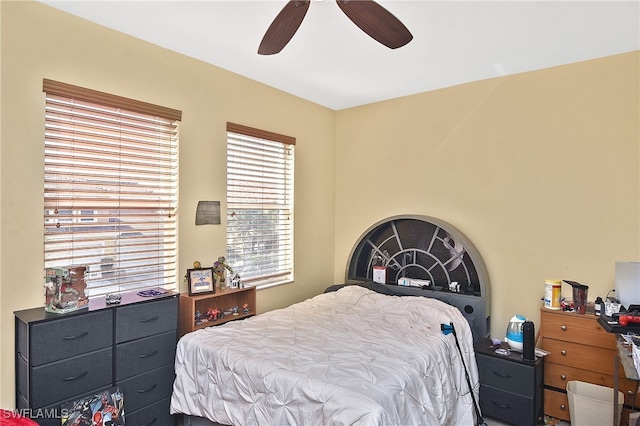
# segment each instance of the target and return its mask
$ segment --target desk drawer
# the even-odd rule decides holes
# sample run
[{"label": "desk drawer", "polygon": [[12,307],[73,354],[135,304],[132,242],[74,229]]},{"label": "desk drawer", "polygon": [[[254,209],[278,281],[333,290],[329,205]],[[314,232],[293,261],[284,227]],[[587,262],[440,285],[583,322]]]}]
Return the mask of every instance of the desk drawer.
[{"label": "desk drawer", "polygon": [[592,315],[587,316],[576,314],[551,313],[541,310],[541,316],[543,327],[541,331],[544,338],[545,337],[572,342],[584,345],[596,346],[613,350],[617,348],[614,335],[606,332],[598,322],[596,317]]},{"label": "desk drawer", "polygon": [[575,368],[592,371],[609,375],[613,375],[613,361],[615,354],[615,350],[608,349],[547,338],[542,339],[543,350],[550,352],[546,357],[545,362],[571,366]]},{"label": "desk drawer", "polygon": [[48,364],[33,368],[31,373],[30,402],[31,407],[41,407],[70,398],[71,396],[83,394],[101,387],[110,386],[112,378],[112,349],[108,348],[69,359]]},{"label": "desk drawer", "polygon": [[178,298],[173,297],[152,302],[119,307],[116,312],[116,335],[115,339],[116,343],[120,343],[172,330],[177,329]]},{"label": "desk drawer", "polygon": [[[99,312],[83,314],[82,316],[73,316],[35,324],[31,328],[30,335],[32,352],[24,354],[31,366],[38,366],[51,362],[66,359],[78,355],[111,346],[112,326],[112,310],[108,309]],[[25,350],[20,347],[20,351]]]},{"label": "desk drawer", "polygon": [[566,393],[545,389],[544,392],[544,412],[548,415],[562,420],[569,421],[570,419],[570,410],[568,402],[568,397]]},{"label": "desk drawer", "polygon": [[[552,363],[545,363],[544,383],[548,386],[563,390],[565,390],[568,382],[575,380],[613,388],[614,386],[614,381],[612,376],[591,371],[583,370],[564,365]],[[634,399],[636,382],[620,376],[619,381],[619,390],[625,394],[625,404],[633,406],[635,404]],[[623,371],[622,366],[619,371]]]}]

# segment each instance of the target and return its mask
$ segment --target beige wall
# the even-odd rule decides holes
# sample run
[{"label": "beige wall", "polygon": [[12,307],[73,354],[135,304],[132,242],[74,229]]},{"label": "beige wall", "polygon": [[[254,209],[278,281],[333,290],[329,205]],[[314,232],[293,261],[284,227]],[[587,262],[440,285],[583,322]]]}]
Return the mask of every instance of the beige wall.
[{"label": "beige wall", "polygon": [[[0,172],[0,324],[3,342],[0,352],[0,407],[13,407],[13,311],[42,304],[42,155],[43,110],[42,77],[54,79],[183,110],[180,145],[180,270],[185,270],[193,260],[212,261],[225,250],[225,226],[194,227],[196,200],[221,200],[225,200],[225,122],[230,121],[296,136],[296,283],[258,292],[260,312],[285,306],[320,292],[328,284],[343,281],[348,255],[359,236],[376,221],[398,214],[423,214],[444,219],[464,232],[482,253],[491,279],[494,335],[501,336],[512,313],[522,313],[537,321],[546,276],[572,279],[590,284],[590,300],[613,287],[613,267],[615,260],[640,260],[640,123],[638,77],[640,70],[638,52],[542,71],[495,79],[336,112],[313,104],[208,65],[97,26],[37,3],[0,2],[2,49]],[[210,169],[194,169],[205,161]]]},{"label": "beige wall", "polygon": [[0,324],[2,335],[0,355],[0,407],[14,407],[13,311],[43,304],[42,235],[43,199],[43,107],[42,78],[48,78],[182,110],[183,118],[180,129],[180,188],[179,271],[185,271],[196,258],[206,264],[225,253],[225,226],[195,226],[195,208],[198,200],[221,200],[224,210],[226,177],[226,122],[230,121],[296,137],[295,205],[296,249],[295,283],[258,292],[258,310],[262,312],[291,304],[317,294],[333,281],[333,245],[335,112],[233,74],[87,22],[38,3],[2,1],[0,5],[2,40],[2,105],[0,207]]},{"label": "beige wall", "polygon": [[[335,281],[344,278],[348,256],[359,236],[373,224],[387,217],[404,214],[427,215],[445,220],[467,235],[482,254],[491,281],[492,335],[503,339],[509,318],[517,312],[538,323],[545,278],[569,279],[588,284],[590,302],[614,287],[614,265],[617,260],[640,260],[640,210],[639,53],[634,53],[474,83],[337,112]],[[562,293],[571,299],[571,287],[564,283]]]}]

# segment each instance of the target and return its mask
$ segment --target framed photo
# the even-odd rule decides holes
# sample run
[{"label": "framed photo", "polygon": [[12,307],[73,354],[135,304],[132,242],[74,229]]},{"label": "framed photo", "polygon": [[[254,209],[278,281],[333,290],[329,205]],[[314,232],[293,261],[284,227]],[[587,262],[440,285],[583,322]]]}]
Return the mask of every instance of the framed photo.
[{"label": "framed photo", "polygon": [[189,290],[189,295],[191,296],[214,293],[215,292],[214,277],[214,267],[207,268],[189,269],[187,271],[187,278]]}]

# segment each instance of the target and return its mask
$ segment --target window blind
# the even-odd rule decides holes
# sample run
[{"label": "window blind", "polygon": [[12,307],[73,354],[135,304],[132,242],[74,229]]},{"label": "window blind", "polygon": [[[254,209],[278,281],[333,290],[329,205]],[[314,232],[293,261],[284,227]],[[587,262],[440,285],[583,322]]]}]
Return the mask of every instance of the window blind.
[{"label": "window blind", "polygon": [[254,285],[265,285],[293,279],[293,208],[294,158],[295,138],[231,123],[227,123],[227,256],[229,264],[240,274],[243,282]]},{"label": "window blind", "polygon": [[177,216],[178,122],[182,116],[178,111],[44,79],[43,90],[46,94],[44,160],[44,249],[45,267],[85,266],[86,294],[90,296],[153,287],[175,288],[177,281]]}]

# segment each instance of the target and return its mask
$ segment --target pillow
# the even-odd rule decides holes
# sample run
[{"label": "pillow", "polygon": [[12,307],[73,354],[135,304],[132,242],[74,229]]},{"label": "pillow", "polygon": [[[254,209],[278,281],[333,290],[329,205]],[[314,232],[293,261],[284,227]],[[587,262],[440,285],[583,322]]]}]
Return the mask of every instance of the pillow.
[{"label": "pillow", "polygon": [[338,284],[330,286],[325,289],[324,293],[336,291],[343,287],[351,285],[355,285],[363,287],[381,294],[390,295],[397,295],[402,296],[402,294],[394,291],[389,286],[371,281],[366,281],[368,282],[364,282],[349,284]]}]

